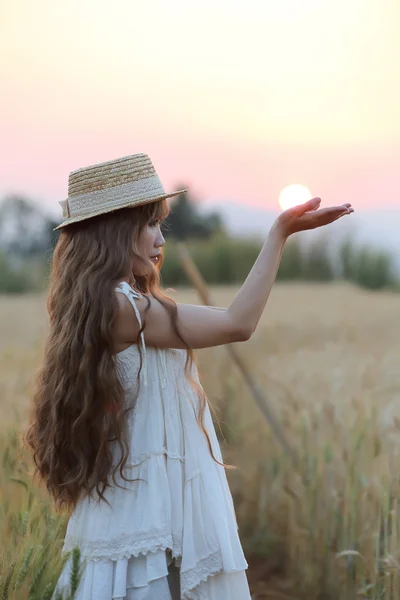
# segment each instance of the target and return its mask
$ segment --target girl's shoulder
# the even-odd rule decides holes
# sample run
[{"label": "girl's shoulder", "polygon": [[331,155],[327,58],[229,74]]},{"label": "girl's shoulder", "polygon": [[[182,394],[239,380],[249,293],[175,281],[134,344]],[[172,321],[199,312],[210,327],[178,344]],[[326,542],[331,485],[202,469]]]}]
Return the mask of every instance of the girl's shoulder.
[{"label": "girl's shoulder", "polygon": [[[114,354],[123,356],[121,353],[135,347],[139,332],[142,327],[142,320],[140,312],[136,303],[143,296],[138,291],[134,289],[125,281],[121,281],[115,288],[117,299],[118,307],[114,322],[114,342],[116,350]],[[142,344],[145,345],[143,331],[141,334]],[[136,318],[132,318],[132,306]]]}]

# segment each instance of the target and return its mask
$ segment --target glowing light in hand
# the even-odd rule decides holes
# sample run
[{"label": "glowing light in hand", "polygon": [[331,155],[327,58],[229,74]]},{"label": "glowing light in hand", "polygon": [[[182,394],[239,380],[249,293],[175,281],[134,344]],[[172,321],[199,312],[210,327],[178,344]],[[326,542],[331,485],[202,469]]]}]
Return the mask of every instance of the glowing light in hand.
[{"label": "glowing light in hand", "polygon": [[284,188],[281,192],[279,198],[279,204],[282,210],[286,210],[290,208],[306,202],[313,198],[308,188],[300,184],[293,184]]}]

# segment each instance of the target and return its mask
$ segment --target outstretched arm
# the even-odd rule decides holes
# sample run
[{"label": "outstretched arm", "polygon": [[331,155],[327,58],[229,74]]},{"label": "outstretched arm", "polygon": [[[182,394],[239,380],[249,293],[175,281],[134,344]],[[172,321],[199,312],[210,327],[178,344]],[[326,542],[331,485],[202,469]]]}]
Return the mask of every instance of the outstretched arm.
[{"label": "outstretched arm", "polygon": [[350,214],[354,211],[350,204],[318,210],[321,201],[318,197],[306,203],[292,208],[283,212],[275,222],[261,251],[246,280],[228,309],[232,321],[236,323],[242,323],[247,339],[254,332],[263,312],[277,274],[284,245],[289,236],[297,232],[317,228],[329,224],[345,215]]},{"label": "outstretched arm", "polygon": [[[353,211],[350,204],[318,210],[320,199],[314,199],[306,203],[281,213],[272,228],[248,276],[228,309],[177,303],[177,322],[179,330],[191,348],[205,348],[249,339],[257,326],[275,281],[285,243],[289,236],[298,231],[320,227],[328,224]],[[136,300],[142,318],[146,319],[144,334],[146,343],[151,346],[177,348],[186,348],[174,331],[169,313],[154,297],[150,296]],[[139,329],[132,307],[124,294],[117,294],[120,310],[117,318],[116,333],[119,340],[132,343],[136,341]],[[149,309],[145,311],[149,300]]]}]

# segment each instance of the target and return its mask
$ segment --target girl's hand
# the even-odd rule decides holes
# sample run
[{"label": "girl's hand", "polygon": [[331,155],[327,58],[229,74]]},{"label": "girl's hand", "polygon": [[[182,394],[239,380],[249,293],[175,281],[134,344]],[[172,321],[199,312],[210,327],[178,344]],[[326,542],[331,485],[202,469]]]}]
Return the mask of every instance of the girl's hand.
[{"label": "girl's hand", "polygon": [[329,224],[346,215],[351,214],[354,210],[349,202],[340,206],[330,207],[318,210],[321,202],[321,198],[315,198],[305,203],[286,210],[280,214],[275,223],[275,226],[280,232],[285,239],[294,233],[301,231],[313,229]]}]

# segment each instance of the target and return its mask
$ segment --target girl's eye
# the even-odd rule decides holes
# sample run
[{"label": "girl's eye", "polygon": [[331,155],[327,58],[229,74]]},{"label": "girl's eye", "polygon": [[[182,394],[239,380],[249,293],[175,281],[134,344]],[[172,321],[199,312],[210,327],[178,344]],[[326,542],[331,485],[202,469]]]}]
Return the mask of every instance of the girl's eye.
[{"label": "girl's eye", "polygon": [[157,226],[160,222],[157,220],[155,220],[153,221],[149,224],[153,227]]}]

